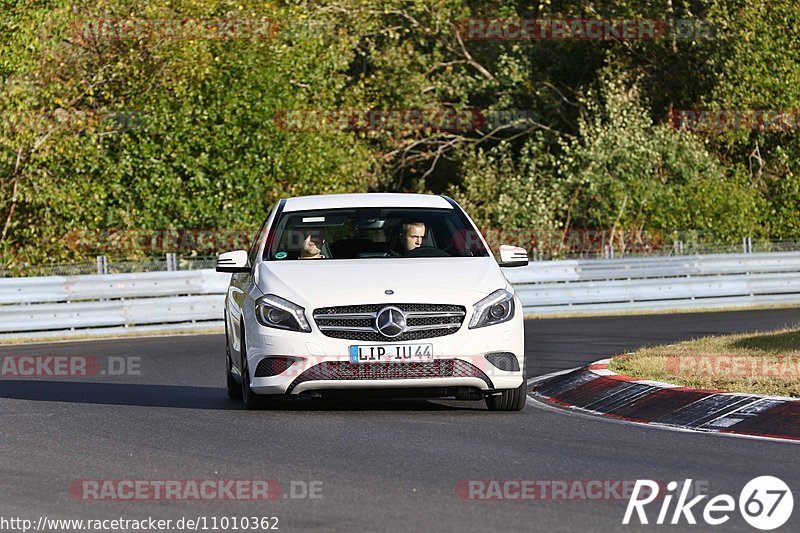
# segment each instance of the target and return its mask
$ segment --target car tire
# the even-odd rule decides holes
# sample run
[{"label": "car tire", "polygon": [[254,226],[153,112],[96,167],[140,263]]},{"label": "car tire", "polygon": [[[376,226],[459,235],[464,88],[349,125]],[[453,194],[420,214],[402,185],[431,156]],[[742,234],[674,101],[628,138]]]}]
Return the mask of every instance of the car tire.
[{"label": "car tire", "polygon": [[266,404],[265,399],[254,393],[250,386],[250,376],[247,362],[246,347],[244,328],[244,324],[242,324],[242,328],[240,340],[241,366],[242,374],[241,395],[243,402],[243,406],[245,410],[259,410],[264,408]]},{"label": "car tire", "polygon": [[227,313],[225,316],[225,324],[226,370],[226,385],[228,398],[232,400],[238,400],[242,399],[242,386],[233,378],[232,371],[232,361],[231,357],[227,321]]},{"label": "car tire", "polygon": [[527,397],[527,384],[523,381],[522,385],[515,389],[504,390],[501,394],[486,397],[486,404],[488,409],[492,411],[521,411],[525,405]]},{"label": "car tire", "polygon": [[232,364],[229,352],[226,357],[227,397],[232,400],[238,400],[242,399],[242,394],[243,392],[241,384],[235,381],[232,374]]}]

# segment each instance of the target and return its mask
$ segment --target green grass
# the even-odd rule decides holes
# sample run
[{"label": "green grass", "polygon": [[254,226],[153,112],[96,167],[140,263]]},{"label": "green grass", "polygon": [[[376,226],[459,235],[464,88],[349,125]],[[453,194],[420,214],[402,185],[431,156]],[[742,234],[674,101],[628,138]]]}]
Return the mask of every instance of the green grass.
[{"label": "green grass", "polygon": [[630,355],[613,359],[610,366],[611,370],[640,379],[667,382],[689,387],[748,393],[796,397],[800,398],[800,328],[791,328],[770,332],[705,337],[672,345],[644,348]]}]

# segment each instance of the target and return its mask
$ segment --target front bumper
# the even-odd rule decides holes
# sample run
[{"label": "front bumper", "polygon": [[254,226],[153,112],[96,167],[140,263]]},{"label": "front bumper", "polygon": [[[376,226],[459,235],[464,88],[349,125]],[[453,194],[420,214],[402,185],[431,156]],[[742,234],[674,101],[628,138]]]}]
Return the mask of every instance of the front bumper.
[{"label": "front bumper", "polygon": [[[487,393],[520,387],[524,378],[524,349],[522,317],[518,307],[517,315],[510,322],[473,330],[468,329],[466,320],[459,330],[449,335],[401,344],[431,344],[433,348],[433,361],[404,363],[351,363],[349,353],[351,345],[370,346],[380,343],[331,338],[324,335],[312,324],[312,333],[302,333],[279,330],[262,326],[252,317],[245,316],[247,353],[251,389],[258,395],[297,395],[314,391],[360,389],[471,389]],[[277,375],[257,378],[255,370],[264,358],[290,358],[292,365]],[[486,355],[503,351],[516,361],[515,370],[502,370],[487,360]]]}]

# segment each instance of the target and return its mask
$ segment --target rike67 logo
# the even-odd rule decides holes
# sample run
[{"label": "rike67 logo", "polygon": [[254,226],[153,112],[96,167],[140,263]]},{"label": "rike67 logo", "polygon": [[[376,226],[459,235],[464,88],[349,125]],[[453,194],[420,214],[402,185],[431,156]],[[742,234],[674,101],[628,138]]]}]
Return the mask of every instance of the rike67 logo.
[{"label": "rike67 logo", "polygon": [[[653,514],[648,517],[645,507],[658,499],[661,504],[654,524],[680,524],[684,519],[687,524],[697,524],[695,513],[699,513],[706,525],[716,526],[726,523],[737,508],[737,503],[733,496],[726,494],[718,495],[699,505],[708,495],[699,495],[689,500],[692,480],[687,478],[681,487],[675,480],[666,484],[666,494],[658,494],[663,485],[651,480],[637,480],[626,509],[622,524],[627,525],[632,523],[649,524]],[[778,478],[771,476],[760,476],[749,481],[740,492],[738,500],[738,509],[745,521],[753,527],[762,530],[774,530],[787,522],[793,511],[793,495],[788,485]],[[678,500],[672,509],[672,502],[676,495]]]}]

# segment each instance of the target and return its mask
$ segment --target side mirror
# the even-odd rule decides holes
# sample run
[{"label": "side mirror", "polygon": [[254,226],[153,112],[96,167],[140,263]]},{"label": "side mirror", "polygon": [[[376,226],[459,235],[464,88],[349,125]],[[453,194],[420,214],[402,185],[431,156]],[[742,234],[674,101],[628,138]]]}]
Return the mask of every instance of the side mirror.
[{"label": "side mirror", "polygon": [[520,247],[506,245],[502,245],[499,247],[500,257],[499,266],[504,268],[517,267],[522,267],[527,266],[529,262],[526,250]]},{"label": "side mirror", "polygon": [[224,253],[219,255],[216,268],[216,272],[228,273],[250,272],[250,267],[248,263],[248,255],[247,251],[241,250]]}]

